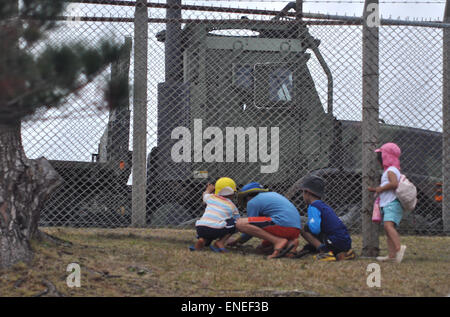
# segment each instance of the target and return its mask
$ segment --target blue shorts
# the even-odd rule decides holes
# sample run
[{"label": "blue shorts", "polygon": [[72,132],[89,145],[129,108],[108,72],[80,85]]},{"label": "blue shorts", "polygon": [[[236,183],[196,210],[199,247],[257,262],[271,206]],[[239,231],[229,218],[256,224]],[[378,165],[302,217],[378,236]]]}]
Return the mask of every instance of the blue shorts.
[{"label": "blue shorts", "polygon": [[335,255],[340,254],[338,253],[349,251],[351,248],[352,241],[350,236],[341,238],[334,236],[328,236],[322,232],[317,235],[313,234],[310,230],[307,223],[304,228],[305,231],[310,233],[323,244],[320,249],[321,252],[327,252],[331,251]]},{"label": "blue shorts", "polygon": [[399,225],[402,218],[403,213],[403,209],[398,199],[396,199],[385,206],[381,208],[381,213],[383,217],[383,222],[389,221],[394,222],[397,226]]}]

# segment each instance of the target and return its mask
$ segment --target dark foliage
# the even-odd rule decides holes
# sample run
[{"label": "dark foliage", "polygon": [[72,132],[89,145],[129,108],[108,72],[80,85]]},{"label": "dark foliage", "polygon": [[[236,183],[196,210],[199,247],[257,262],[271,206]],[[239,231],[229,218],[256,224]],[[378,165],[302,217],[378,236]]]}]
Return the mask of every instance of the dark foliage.
[{"label": "dark foliage", "polygon": [[[66,43],[55,46],[48,45],[38,56],[31,49],[33,45],[45,43],[47,34],[59,26],[55,21],[56,17],[62,15],[67,3],[61,0],[22,0],[19,7],[18,0],[1,0],[0,5],[0,124],[14,124],[26,119],[41,108],[51,108],[60,106],[65,97],[81,89],[92,81],[113,62],[117,60],[125,51],[124,45],[119,45],[110,39],[105,39],[88,47],[80,43]],[[122,100],[128,93],[128,83],[122,82],[105,82],[105,100],[110,108],[123,104]]]}]

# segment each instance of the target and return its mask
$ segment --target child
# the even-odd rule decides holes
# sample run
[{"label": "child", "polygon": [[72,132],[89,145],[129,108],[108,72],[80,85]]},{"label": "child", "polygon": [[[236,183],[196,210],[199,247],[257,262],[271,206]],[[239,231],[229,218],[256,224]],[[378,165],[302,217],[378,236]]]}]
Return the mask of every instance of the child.
[{"label": "child", "polygon": [[[232,234],[236,232],[236,228],[235,223],[237,218],[239,218],[239,212],[232,200],[236,191],[236,184],[231,178],[223,177],[218,179],[215,185],[211,184],[207,185],[206,190],[203,194],[203,201],[206,205],[205,213],[196,223],[197,236],[198,240],[194,246],[190,246],[191,251],[200,250],[205,246],[209,246],[212,251],[219,252],[228,252],[225,248],[225,243]],[[218,239],[212,246],[211,241]]]},{"label": "child", "polygon": [[309,243],[302,250],[297,253],[297,257],[312,253],[320,253],[314,257],[320,261],[350,260],[355,258],[355,254],[351,248],[351,239],[346,227],[337,216],[332,208],[320,200],[324,193],[324,182],[322,178],[315,176],[309,176],[305,178],[300,187],[303,192],[303,196],[304,200],[308,206],[308,221],[301,233],[304,239]]},{"label": "child", "polygon": [[263,240],[257,250],[270,253],[268,259],[284,257],[285,256],[291,257],[298,244],[298,239],[301,229],[301,219],[298,211],[294,205],[284,196],[275,192],[271,192],[260,184],[256,182],[252,182],[242,187],[238,194],[239,205],[247,209],[247,218],[240,218],[237,222],[237,228],[242,234],[239,238],[230,243],[231,246],[245,243],[253,237],[257,237]]},{"label": "child", "polygon": [[381,179],[381,185],[375,188],[369,186],[368,190],[376,193],[379,195],[381,212],[383,217],[383,223],[387,239],[388,251],[388,255],[383,257],[377,257],[377,260],[382,261],[394,261],[398,263],[402,261],[406,247],[405,245],[400,245],[400,237],[396,229],[402,218],[403,210],[401,205],[395,194],[395,189],[397,188],[400,177],[400,163],[399,158],[401,154],[400,148],[394,143],[386,143],[380,148],[375,150],[379,162],[384,170]]}]

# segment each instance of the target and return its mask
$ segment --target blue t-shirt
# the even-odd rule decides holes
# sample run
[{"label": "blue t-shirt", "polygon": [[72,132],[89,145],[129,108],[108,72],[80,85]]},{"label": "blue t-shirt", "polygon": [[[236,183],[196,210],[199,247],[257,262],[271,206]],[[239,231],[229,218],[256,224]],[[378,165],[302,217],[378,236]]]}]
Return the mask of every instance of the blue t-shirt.
[{"label": "blue t-shirt", "polygon": [[341,245],[351,246],[351,239],[346,227],[341,220],[337,216],[332,208],[320,200],[317,200],[308,206],[308,226],[312,234],[318,235],[321,233],[325,234],[327,238],[331,240],[333,243]]},{"label": "blue t-shirt", "polygon": [[[257,195],[247,203],[247,217],[270,217],[275,224],[284,227],[293,227],[301,229],[301,220],[299,212],[293,204],[284,196],[275,192],[262,192]],[[249,234],[242,233],[241,238],[241,243],[244,243],[252,238]]]},{"label": "blue t-shirt", "polygon": [[293,227],[301,229],[301,222],[300,215],[296,207],[284,196],[275,192],[262,192],[257,195],[248,202],[247,207],[247,217],[270,217],[276,225],[287,227]]}]

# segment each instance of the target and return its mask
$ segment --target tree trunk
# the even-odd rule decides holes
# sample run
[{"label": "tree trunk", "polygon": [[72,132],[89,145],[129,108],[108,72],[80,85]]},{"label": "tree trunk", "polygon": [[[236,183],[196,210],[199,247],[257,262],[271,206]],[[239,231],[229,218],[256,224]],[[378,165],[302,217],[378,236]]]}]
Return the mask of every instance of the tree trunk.
[{"label": "tree trunk", "polygon": [[0,268],[9,267],[20,261],[29,263],[33,255],[29,241],[38,234],[38,223],[41,209],[50,195],[63,180],[44,157],[34,160],[27,159],[23,149],[21,137],[21,124],[19,123],[8,125],[0,124]]}]

